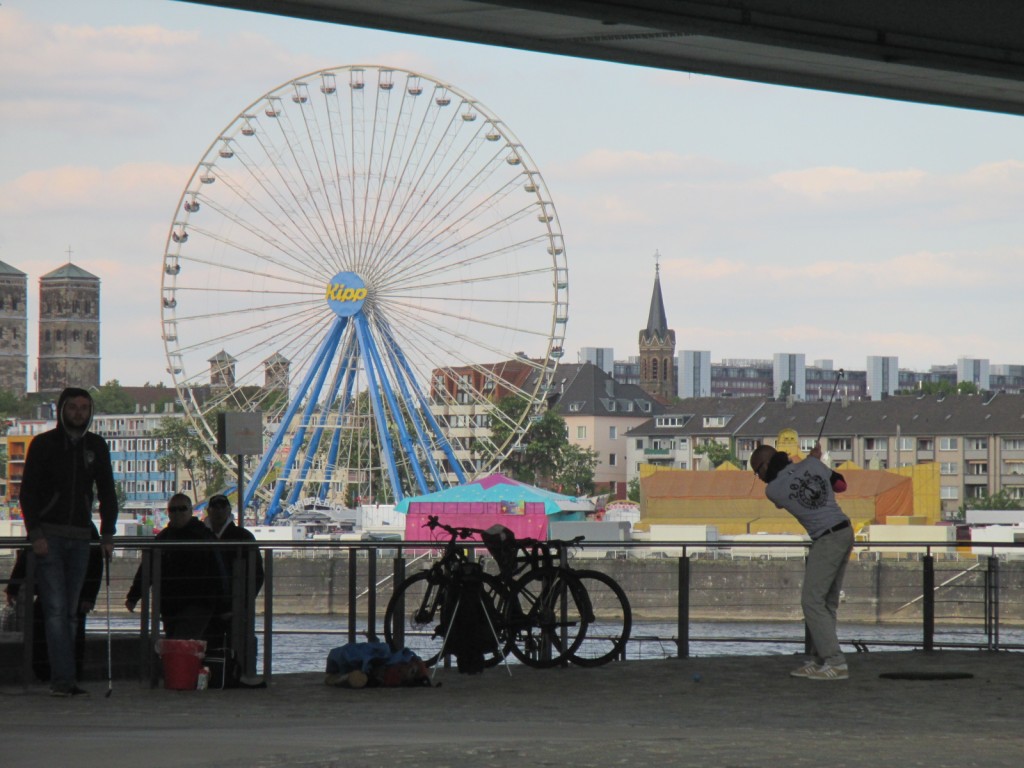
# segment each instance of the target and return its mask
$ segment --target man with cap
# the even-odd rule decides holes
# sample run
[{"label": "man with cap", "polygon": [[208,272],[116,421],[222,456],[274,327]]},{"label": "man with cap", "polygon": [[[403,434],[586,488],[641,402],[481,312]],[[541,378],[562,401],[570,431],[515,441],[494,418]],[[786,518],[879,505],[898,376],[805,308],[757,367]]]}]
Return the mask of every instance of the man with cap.
[{"label": "man with cap", "polygon": [[[239,546],[222,548],[221,552],[229,580],[240,579],[243,586],[239,592],[243,598],[244,614],[227,621],[223,619],[215,620],[210,635],[217,633],[228,638],[228,647],[241,651],[240,645],[234,642],[233,624],[244,628],[250,626],[250,617],[255,614],[255,599],[262,587],[265,576],[261,554],[255,544],[255,537],[251,532],[236,524],[232,517],[232,506],[226,495],[218,494],[211,497],[207,505],[206,525],[221,542],[237,542]],[[255,661],[255,638],[251,637],[245,658]],[[254,579],[251,591],[249,578],[250,562],[253,563]],[[236,573],[235,561],[241,563],[240,570]],[[247,629],[242,629],[243,636],[250,634]]]},{"label": "man with cap", "polygon": [[822,452],[820,442],[816,444],[806,459],[794,463],[787,454],[767,445],[758,446],[751,455],[750,464],[756,476],[766,484],[765,494],[777,507],[789,511],[805,529],[812,541],[807,558],[801,600],[805,621],[811,640],[813,658],[790,674],[795,677],[817,680],[841,680],[849,678],[848,667],[837,637],[837,612],[844,575],[853,546],[853,530],[849,519],[836,502],[835,491],[845,489],[845,481],[821,461]]},{"label": "man with cap", "polygon": [[93,402],[88,390],[70,387],[63,390],[56,404],[57,427],[36,436],[30,443],[25,462],[20,493],[20,503],[36,566],[39,596],[43,608],[45,631],[51,674],[51,695],[63,697],[86,694],[76,683],[75,648],[80,598],[89,560],[94,492],[99,501],[101,550],[109,566],[118,512],[118,503],[108,444],[102,437],[88,431],[93,413]]}]

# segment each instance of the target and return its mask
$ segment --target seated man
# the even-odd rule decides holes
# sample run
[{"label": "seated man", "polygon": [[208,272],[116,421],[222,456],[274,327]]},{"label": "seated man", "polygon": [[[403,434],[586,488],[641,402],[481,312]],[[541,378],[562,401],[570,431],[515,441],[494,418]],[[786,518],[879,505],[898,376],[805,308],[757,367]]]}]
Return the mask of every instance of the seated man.
[{"label": "seated man", "polygon": [[[221,557],[214,547],[181,546],[159,549],[161,561],[160,610],[165,636],[170,639],[206,639],[211,619],[229,610],[226,574]],[[185,494],[174,494],[168,504],[168,525],[154,538],[158,542],[216,542],[216,537],[193,513],[191,501]],[[140,565],[128,594],[125,605],[132,612],[141,597],[142,569]]]},{"label": "seated man", "polygon": [[[237,617],[214,618],[211,627],[211,640],[218,648],[222,642],[255,664],[255,636],[250,636],[249,646],[246,650],[234,638],[234,627],[250,627],[255,613],[255,600],[264,582],[265,577],[262,558],[252,533],[233,522],[231,503],[225,495],[218,494],[210,498],[207,508],[206,524],[221,542],[237,542],[239,546],[219,549],[230,581],[239,580],[236,588],[245,610]],[[250,560],[253,564],[254,584],[249,582]],[[241,563],[236,570],[235,562]],[[249,634],[243,629],[242,634]]]}]

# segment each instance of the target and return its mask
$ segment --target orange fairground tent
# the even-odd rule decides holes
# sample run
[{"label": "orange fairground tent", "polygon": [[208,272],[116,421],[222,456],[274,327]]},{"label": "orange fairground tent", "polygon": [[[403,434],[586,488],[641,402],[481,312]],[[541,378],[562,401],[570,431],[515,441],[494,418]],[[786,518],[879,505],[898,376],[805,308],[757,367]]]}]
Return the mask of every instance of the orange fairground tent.
[{"label": "orange fairground tent", "polygon": [[[714,525],[723,536],[750,533],[804,533],[803,529],[789,513],[778,508],[764,496],[764,484],[750,472],[728,472],[661,469],[641,479],[641,518],[636,528],[643,530],[653,524],[690,525]],[[840,505],[853,522],[855,531],[870,523],[885,524],[888,517],[914,515],[913,486],[910,478],[879,470],[847,470],[842,473],[849,487],[837,496]]]}]

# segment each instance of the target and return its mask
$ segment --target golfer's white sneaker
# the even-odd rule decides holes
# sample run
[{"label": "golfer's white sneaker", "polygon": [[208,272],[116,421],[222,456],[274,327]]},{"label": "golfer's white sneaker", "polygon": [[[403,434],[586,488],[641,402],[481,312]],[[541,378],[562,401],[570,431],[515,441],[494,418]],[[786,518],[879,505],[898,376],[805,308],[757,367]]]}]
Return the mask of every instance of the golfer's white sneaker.
[{"label": "golfer's white sneaker", "polygon": [[814,669],[808,671],[805,677],[812,680],[845,680],[849,678],[848,667],[846,663],[834,665],[826,663],[820,666],[816,665]]},{"label": "golfer's white sneaker", "polygon": [[790,676],[796,678],[805,678],[809,676],[812,671],[816,670],[820,666],[814,661],[812,660],[807,662],[802,666],[794,670],[790,674]]}]

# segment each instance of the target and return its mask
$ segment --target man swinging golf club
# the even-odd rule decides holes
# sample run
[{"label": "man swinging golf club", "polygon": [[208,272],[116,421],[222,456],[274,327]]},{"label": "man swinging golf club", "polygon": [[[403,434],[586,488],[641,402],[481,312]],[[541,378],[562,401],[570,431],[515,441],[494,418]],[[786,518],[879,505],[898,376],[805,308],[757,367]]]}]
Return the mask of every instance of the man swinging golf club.
[{"label": "man swinging golf club", "polygon": [[834,488],[845,488],[845,481],[821,461],[822,451],[820,442],[816,442],[815,447],[803,461],[793,462],[787,454],[765,444],[756,448],[750,458],[750,465],[757,477],[766,483],[765,491],[767,498],[779,508],[789,511],[805,529],[812,540],[807,558],[801,600],[805,621],[811,640],[812,658],[804,665],[792,672],[791,676],[816,680],[843,680],[849,677],[847,664],[837,637],[837,612],[843,579],[853,545],[853,532],[850,521],[836,501]]}]

